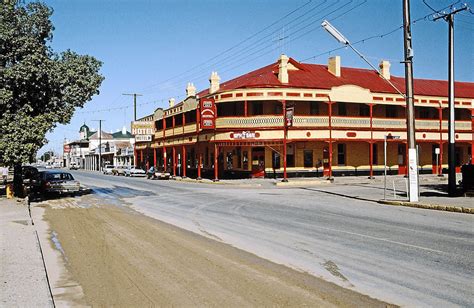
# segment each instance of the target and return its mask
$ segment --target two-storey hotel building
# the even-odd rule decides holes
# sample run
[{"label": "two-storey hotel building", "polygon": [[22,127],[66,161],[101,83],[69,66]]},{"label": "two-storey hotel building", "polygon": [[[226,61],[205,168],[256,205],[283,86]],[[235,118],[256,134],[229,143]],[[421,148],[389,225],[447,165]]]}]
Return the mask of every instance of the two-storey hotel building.
[{"label": "two-storey hotel building", "polygon": [[[330,58],[327,65],[301,63],[282,55],[276,62],[231,80],[221,83],[216,71],[211,74],[209,88],[196,94],[194,84],[187,84],[187,98],[176,104],[171,99],[169,108],[156,110],[154,114],[142,119],[151,125],[155,134],[135,143],[136,164],[145,167],[153,165],[166,169],[176,176],[219,178],[266,177],[282,176],[285,168],[288,176],[371,175],[383,173],[385,151],[389,173],[405,175],[407,162],[406,104],[404,97],[397,93],[380,75],[391,81],[401,92],[405,93],[405,79],[390,75],[390,62],[381,61],[379,72],[365,69],[341,67],[339,56]],[[414,79],[416,135],[419,156],[418,163],[420,172],[441,173],[447,169],[448,113],[448,82],[437,80]],[[463,164],[474,162],[472,151],[474,140],[474,82],[455,82],[455,136],[456,146],[455,157],[457,169]]]}]

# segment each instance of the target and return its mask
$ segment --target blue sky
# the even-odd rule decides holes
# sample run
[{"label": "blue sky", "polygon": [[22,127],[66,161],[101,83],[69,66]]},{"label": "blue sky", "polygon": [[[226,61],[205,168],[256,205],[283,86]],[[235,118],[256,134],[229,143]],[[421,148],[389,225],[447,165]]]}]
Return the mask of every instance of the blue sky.
[{"label": "blue sky", "polygon": [[[138,118],[151,113],[158,107],[167,107],[169,97],[175,97],[178,102],[184,95],[187,82],[193,82],[199,90],[207,87],[211,71],[217,71],[224,81],[273,62],[282,52],[299,61],[325,64],[330,55],[341,55],[343,66],[368,68],[350,49],[341,49],[330,54],[326,52],[341,46],[320,27],[321,19],[329,19],[352,43],[364,38],[386,33],[402,25],[402,0],[287,0],[204,0],[200,1],[170,0],[46,0],[45,3],[55,9],[52,18],[55,28],[52,46],[55,51],[70,49],[79,53],[93,55],[104,63],[101,72],[105,78],[98,95],[76,112],[70,124],[60,125],[46,136],[50,141],[39,153],[49,150],[61,151],[64,138],[77,140],[79,128],[84,122],[92,128],[98,128],[97,119],[104,119],[103,130],[110,132],[120,129],[125,125],[129,129],[133,115],[132,98],[120,94],[137,92],[143,94],[138,100]],[[414,70],[415,78],[447,79],[447,23],[441,20],[434,23],[427,18],[413,24]],[[455,80],[473,81],[474,63],[474,15],[467,12],[456,15],[455,46]],[[405,68],[399,63],[403,57],[403,33],[401,29],[382,38],[375,38],[356,45],[375,65],[385,58],[392,62],[391,73],[403,77]],[[431,13],[421,0],[412,0],[411,9],[412,21]],[[429,4],[439,10],[455,1],[427,0]],[[466,1],[471,7],[473,1]]]}]

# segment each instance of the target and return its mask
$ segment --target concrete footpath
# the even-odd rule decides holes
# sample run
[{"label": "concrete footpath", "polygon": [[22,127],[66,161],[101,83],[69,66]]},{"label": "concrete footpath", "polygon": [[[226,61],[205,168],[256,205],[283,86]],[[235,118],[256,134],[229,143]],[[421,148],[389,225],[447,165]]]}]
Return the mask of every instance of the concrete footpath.
[{"label": "concrete footpath", "polygon": [[[274,187],[284,189],[303,189],[316,191],[340,196],[350,198],[375,202],[389,205],[404,206],[447,211],[471,214],[474,214],[474,198],[466,196],[449,197],[447,191],[447,176],[439,177],[435,175],[420,175],[420,195],[419,202],[413,203],[408,202],[407,195],[407,177],[396,175],[387,176],[385,195],[384,190],[385,185],[383,176],[377,176],[373,179],[361,176],[334,177],[333,181],[329,181],[325,178],[289,178],[287,182],[282,182],[281,179],[251,179],[229,180],[221,180],[215,183],[210,180],[203,180],[198,182],[208,184],[229,185],[241,187],[266,188]],[[191,182],[196,183],[197,180],[176,178],[180,181]],[[457,181],[461,180],[461,176],[458,175]]]},{"label": "concrete footpath", "polygon": [[0,198],[0,307],[54,307],[43,260],[41,250],[36,232],[29,214],[28,206],[22,202],[18,202],[10,199]]}]

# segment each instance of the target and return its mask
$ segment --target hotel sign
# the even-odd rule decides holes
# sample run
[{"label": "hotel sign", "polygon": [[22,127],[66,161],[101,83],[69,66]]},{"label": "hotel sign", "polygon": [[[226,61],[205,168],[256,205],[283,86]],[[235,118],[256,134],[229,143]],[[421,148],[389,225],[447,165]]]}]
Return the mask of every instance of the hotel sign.
[{"label": "hotel sign", "polygon": [[148,142],[152,141],[152,135],[136,135],[135,137],[135,141],[138,142]]},{"label": "hotel sign", "polygon": [[200,102],[200,121],[201,129],[215,129],[216,109],[215,103],[214,99],[210,98],[208,99],[201,99]]},{"label": "hotel sign", "polygon": [[154,133],[154,122],[152,121],[133,121],[131,125],[132,133],[132,135],[150,135]]}]

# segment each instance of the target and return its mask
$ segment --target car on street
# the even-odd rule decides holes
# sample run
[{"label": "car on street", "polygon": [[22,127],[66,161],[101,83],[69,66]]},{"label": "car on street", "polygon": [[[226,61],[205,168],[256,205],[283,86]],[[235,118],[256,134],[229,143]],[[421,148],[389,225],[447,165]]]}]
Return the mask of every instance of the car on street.
[{"label": "car on street", "polygon": [[115,175],[119,176],[122,175],[124,176],[125,174],[125,169],[128,167],[126,166],[115,166],[112,170],[112,174]]},{"label": "car on street", "polygon": [[157,179],[169,180],[171,175],[170,172],[169,172],[162,167],[161,168],[157,168],[155,172],[155,175]]},{"label": "car on street", "polygon": [[108,175],[112,175],[113,173],[113,171],[116,167],[112,165],[105,165],[103,168],[103,174]]},{"label": "car on street", "polygon": [[135,166],[131,166],[125,169],[125,176],[132,177],[144,177],[146,176],[146,172],[143,169],[137,168]]},{"label": "car on street", "polygon": [[69,173],[64,171],[56,170],[52,171],[40,171],[38,177],[39,181],[36,187],[38,192],[45,194],[72,194],[76,193],[80,191],[80,183]]}]

